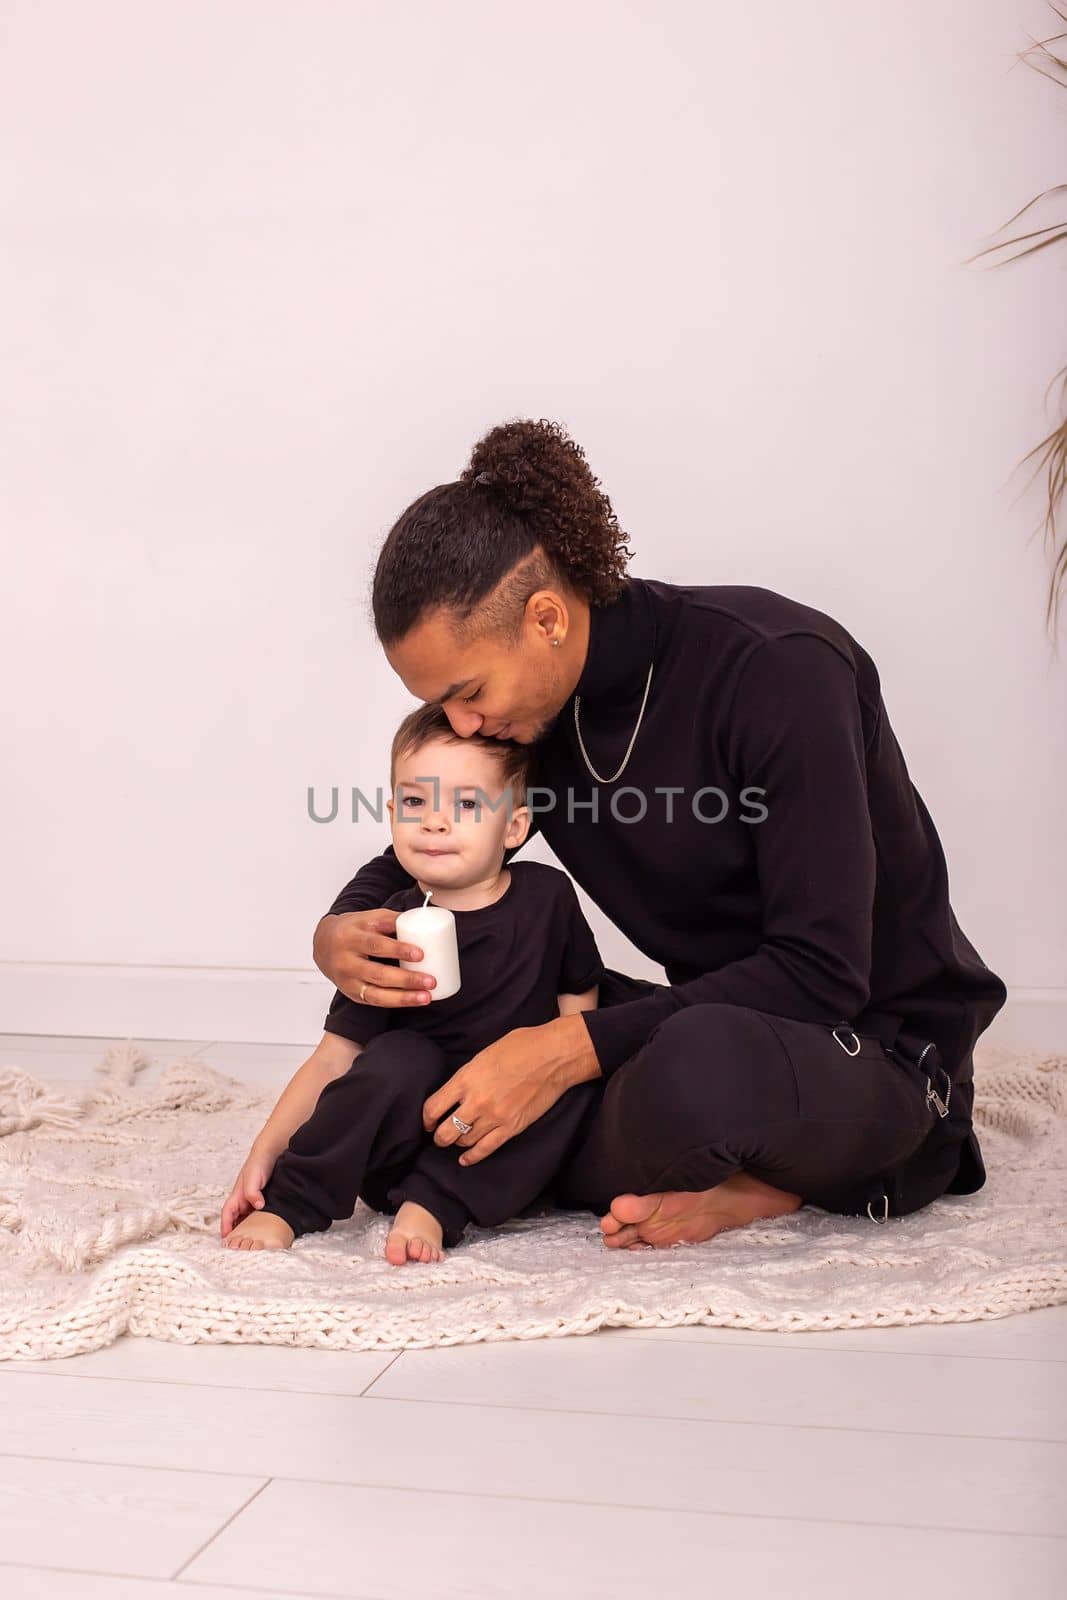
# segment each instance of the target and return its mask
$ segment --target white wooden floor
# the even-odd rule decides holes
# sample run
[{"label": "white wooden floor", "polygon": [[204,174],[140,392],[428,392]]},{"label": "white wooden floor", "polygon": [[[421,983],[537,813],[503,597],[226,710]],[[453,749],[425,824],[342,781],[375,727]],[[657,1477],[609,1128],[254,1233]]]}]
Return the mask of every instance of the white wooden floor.
[{"label": "white wooden floor", "polygon": [[[180,1346],[126,1337],[94,1355],[34,1364],[0,1363],[0,1593],[8,1600],[153,1600],[340,1596],[384,1600],[504,1596],[520,1600],[718,1595],[856,1600],[1041,1597],[1067,1595],[1067,1308],[1056,1307],[1001,1321],[838,1334],[768,1335],[710,1329],[606,1332],[592,1336],[378,1355],[250,1346]],[[279,1090],[303,1057],[299,1048],[167,1041],[144,1043],[161,1061],[186,1053]],[[0,1059],[54,1080],[85,1077],[110,1041],[0,1036]]]}]

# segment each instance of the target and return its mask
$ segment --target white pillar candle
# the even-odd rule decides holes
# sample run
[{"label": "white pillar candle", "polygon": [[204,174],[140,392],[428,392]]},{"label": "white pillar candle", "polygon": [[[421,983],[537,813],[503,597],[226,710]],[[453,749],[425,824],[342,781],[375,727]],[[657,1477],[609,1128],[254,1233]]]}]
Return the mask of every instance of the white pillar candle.
[{"label": "white pillar candle", "polygon": [[401,968],[429,973],[437,980],[435,986],[428,991],[431,1001],[447,998],[457,992],[461,986],[455,917],[450,909],[425,904],[398,914],[395,926],[395,936],[399,941],[411,944],[423,950],[423,959],[419,961],[399,960]]}]

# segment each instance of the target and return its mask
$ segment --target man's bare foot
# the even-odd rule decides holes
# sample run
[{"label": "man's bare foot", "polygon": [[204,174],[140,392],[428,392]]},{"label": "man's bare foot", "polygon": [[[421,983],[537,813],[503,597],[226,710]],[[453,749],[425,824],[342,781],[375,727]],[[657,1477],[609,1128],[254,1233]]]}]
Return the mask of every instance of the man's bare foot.
[{"label": "man's bare foot", "polygon": [[248,1216],[235,1226],[222,1242],[227,1247],[238,1249],[285,1249],[291,1246],[295,1237],[293,1229],[281,1217],[266,1210],[252,1211]]},{"label": "man's bare foot", "polygon": [[390,1264],[403,1265],[408,1260],[427,1263],[443,1260],[443,1229],[441,1223],[427,1209],[412,1201],[404,1201],[397,1210],[395,1221],[387,1237],[385,1255]]},{"label": "man's bare foot", "polygon": [[781,1216],[801,1208],[803,1197],[774,1187],[745,1172],[738,1172],[717,1186],[702,1192],[668,1192],[645,1195],[624,1194],[613,1199],[609,1213],[599,1219],[606,1246],[614,1248],[664,1247],[683,1242],[702,1242],[727,1229],[739,1227],[758,1219]]}]

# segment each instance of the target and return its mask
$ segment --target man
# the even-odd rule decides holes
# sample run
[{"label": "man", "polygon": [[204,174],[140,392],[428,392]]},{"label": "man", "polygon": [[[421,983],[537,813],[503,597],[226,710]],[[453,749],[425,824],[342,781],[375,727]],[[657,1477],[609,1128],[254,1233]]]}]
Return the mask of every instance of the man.
[{"label": "man", "polygon": [[[439,1145],[458,1144],[464,1164],[483,1159],[545,1112],[572,1083],[604,1079],[583,1142],[549,1195],[559,1204],[599,1209],[605,1245],[618,1248],[690,1242],[810,1203],[880,1221],[915,1210],[944,1193],[974,1193],[986,1180],[973,1125],[973,1044],[1006,1001],[1006,989],[962,933],[949,903],[945,854],[889,724],[874,661],[830,616],[760,587],[678,585],[626,576],[623,536],[579,449],[550,423],[512,422],[489,432],[460,479],[425,493],[394,524],[377,562],[373,598],[376,631],[390,664],[417,699],[441,704],[458,735],[476,732],[536,745],[535,782],[543,803],[535,824],[576,881],[639,949],[666,968],[667,986],[608,973],[597,1010],[510,1033],[469,1061],[425,1103],[425,1124]],[[382,1006],[419,1004],[432,981],[383,962],[422,956],[397,946],[383,900],[412,881],[389,849],[355,874],[316,929],[315,962],[349,996]]]}]

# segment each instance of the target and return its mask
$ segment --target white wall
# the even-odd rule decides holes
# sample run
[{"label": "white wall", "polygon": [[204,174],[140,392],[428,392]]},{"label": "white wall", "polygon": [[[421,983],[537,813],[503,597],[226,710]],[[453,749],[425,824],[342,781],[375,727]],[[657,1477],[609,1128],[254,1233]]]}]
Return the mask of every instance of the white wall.
[{"label": "white wall", "polygon": [[[385,829],[308,820],[306,787],[384,783],[389,735],[410,701],[374,645],[366,596],[378,542],[411,497],[458,474],[481,432],[512,415],[556,418],[583,444],[636,548],[635,573],[677,581],[762,583],[835,614],[876,657],[890,717],[947,849],[956,915],[1014,994],[1057,1004],[1067,995],[1063,822],[1065,673],[1045,634],[1040,488],[1012,468],[1053,424],[1043,391],[1064,358],[1061,252],[996,272],[961,265],[1013,211],[1064,173],[1062,91],[1012,61],[1028,35],[1053,32],[1047,6],[989,0],[823,0],[759,12],[722,1],[633,3],[283,3],[279,0],[4,0],[0,198],[6,265],[3,317],[3,908],[0,1029],[299,1041],[315,1038],[330,989],[311,964],[311,932],[341,883],[386,841]],[[610,962],[631,959],[594,914]]]}]

